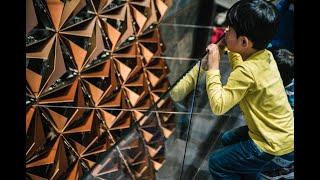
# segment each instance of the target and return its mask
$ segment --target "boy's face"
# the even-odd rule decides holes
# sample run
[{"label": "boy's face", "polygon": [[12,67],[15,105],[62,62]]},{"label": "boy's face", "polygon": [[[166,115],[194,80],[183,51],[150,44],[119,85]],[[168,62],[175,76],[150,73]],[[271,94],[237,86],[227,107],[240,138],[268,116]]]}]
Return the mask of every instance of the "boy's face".
[{"label": "boy's face", "polygon": [[228,26],[226,29],[225,44],[226,42],[227,47],[230,51],[237,52],[241,52],[241,44],[239,36],[238,39],[235,31],[232,27]]},{"label": "boy's face", "polygon": [[236,32],[232,27],[228,26],[226,29],[225,44],[226,42],[227,47],[230,51],[235,52],[242,54],[243,54],[251,50],[252,49],[253,43],[245,36],[237,36]]}]

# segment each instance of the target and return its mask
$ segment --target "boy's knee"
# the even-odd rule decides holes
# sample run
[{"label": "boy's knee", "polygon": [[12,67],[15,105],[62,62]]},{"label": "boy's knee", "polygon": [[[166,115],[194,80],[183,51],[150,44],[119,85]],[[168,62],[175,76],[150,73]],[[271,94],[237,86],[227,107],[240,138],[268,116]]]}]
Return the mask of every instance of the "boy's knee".
[{"label": "boy's knee", "polygon": [[208,162],[208,165],[209,171],[211,175],[214,179],[239,179],[238,175],[231,172],[228,162],[224,160],[226,154],[222,153],[220,152],[222,151],[220,151],[210,154]]},{"label": "boy's knee", "polygon": [[228,132],[224,132],[221,136],[221,142],[223,146],[225,146],[229,144],[230,138],[230,134]]},{"label": "boy's knee", "polygon": [[218,156],[214,153],[213,153],[209,156],[208,167],[209,165],[209,170],[212,176],[217,176],[219,173],[219,168],[218,164],[219,160]]}]

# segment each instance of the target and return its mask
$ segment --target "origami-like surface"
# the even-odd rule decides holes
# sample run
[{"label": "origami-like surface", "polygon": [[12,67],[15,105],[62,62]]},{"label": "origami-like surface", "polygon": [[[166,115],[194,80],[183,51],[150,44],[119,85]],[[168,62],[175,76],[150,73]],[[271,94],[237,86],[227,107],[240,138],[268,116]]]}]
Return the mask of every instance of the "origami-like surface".
[{"label": "origami-like surface", "polygon": [[27,98],[26,121],[26,179],[80,179],[87,175],[93,176],[97,178],[140,179],[154,179],[154,172],[160,168],[164,161],[164,142],[172,133],[176,126],[170,121],[172,114],[150,113],[144,113],[156,103],[155,108],[171,108],[169,99],[159,99],[169,89],[167,75],[169,71],[164,60],[159,57],[163,51],[158,26],[170,3],[162,0],[26,0],[27,15],[26,36],[26,94]]}]

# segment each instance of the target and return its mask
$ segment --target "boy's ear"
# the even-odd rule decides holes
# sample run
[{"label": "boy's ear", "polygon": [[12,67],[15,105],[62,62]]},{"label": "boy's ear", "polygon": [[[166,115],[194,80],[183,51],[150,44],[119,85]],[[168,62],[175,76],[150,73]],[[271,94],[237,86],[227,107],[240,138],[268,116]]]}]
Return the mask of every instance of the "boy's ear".
[{"label": "boy's ear", "polygon": [[248,38],[245,36],[241,36],[241,46],[244,48],[248,48],[250,46],[250,42]]}]

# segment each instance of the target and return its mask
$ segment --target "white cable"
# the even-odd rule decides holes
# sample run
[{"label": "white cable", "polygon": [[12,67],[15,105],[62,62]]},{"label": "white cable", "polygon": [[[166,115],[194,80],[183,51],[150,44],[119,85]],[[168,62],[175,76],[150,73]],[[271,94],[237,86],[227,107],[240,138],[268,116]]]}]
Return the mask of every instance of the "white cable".
[{"label": "white cable", "polygon": [[183,27],[196,28],[211,29],[215,28],[215,26],[207,26],[199,25],[185,24],[175,24],[165,23],[161,23],[158,25],[163,26],[161,25],[168,26]]}]

